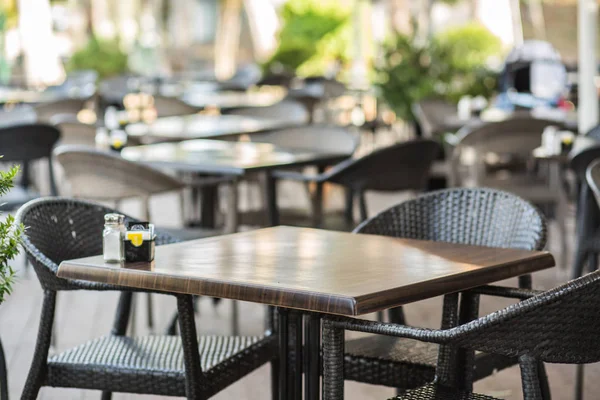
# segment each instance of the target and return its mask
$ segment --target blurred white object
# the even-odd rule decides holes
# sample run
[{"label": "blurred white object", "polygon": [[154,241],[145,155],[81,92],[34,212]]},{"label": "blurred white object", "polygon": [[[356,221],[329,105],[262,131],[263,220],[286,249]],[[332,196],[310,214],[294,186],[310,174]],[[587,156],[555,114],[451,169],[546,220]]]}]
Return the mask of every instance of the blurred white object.
[{"label": "blurred white object", "polygon": [[461,120],[467,120],[471,118],[472,106],[472,100],[471,96],[463,96],[459,101],[457,106],[457,110],[458,118]]},{"label": "blurred white object", "polygon": [[24,55],[26,76],[28,84],[32,86],[46,86],[62,82],[65,78],[65,72],[59,57],[57,44],[52,29],[52,18],[50,4],[49,0],[19,0],[19,28],[21,36],[21,42]]},{"label": "blurred white object", "polygon": [[515,27],[512,12],[512,7],[511,0],[478,0],[477,7],[477,17],[481,23],[485,26],[495,35],[500,38],[504,45],[509,47],[522,42],[522,38],[514,34],[519,32],[520,27]]},{"label": "blurred white object", "polygon": [[559,154],[561,151],[561,138],[559,134],[558,128],[554,126],[549,126],[545,128],[542,134],[542,146],[548,154]]},{"label": "blurred white object", "polygon": [[96,147],[97,149],[102,150],[108,150],[109,146],[109,138],[107,129],[104,127],[98,127],[96,131],[95,141]]}]

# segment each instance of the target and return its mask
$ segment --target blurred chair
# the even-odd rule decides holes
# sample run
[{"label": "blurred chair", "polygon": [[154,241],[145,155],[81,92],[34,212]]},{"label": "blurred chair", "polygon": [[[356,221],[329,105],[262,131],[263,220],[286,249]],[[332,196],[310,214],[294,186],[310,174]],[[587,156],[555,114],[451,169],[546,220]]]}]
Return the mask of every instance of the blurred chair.
[{"label": "blurred chair", "polygon": [[50,122],[53,116],[60,114],[68,114],[75,115],[86,106],[88,99],[65,99],[52,102],[44,103],[35,106],[35,110],[39,122]]},{"label": "blurred chair", "polygon": [[[359,144],[359,135],[349,129],[336,126],[326,125],[308,125],[299,127],[283,129],[249,135],[249,140],[254,142],[269,143],[284,149],[313,151],[317,149],[322,152],[333,154],[347,154],[349,158],[356,150]],[[265,202],[269,202],[269,186],[268,181],[262,191],[266,194]],[[327,165],[317,166],[319,173],[322,173]],[[323,201],[312,197],[309,192],[309,194],[312,202]],[[299,168],[299,172],[304,168]]]},{"label": "blurred chair", "polygon": [[[332,183],[344,186],[359,197],[361,222],[366,219],[368,215],[365,197],[365,191],[422,191],[426,185],[431,165],[440,150],[440,146],[436,142],[429,140],[415,140],[400,143],[380,149],[360,158],[351,158],[336,165],[327,171],[316,175],[306,175],[290,171],[274,171],[271,175],[272,182],[268,185],[271,190],[276,192],[276,179],[287,179],[305,182],[315,182],[317,186],[313,207],[314,226],[319,226],[322,221],[322,200],[323,184]],[[273,226],[278,223],[277,204],[269,204],[272,222]],[[269,198],[273,199],[271,203],[276,203],[276,195],[270,193]]]},{"label": "blurred chair", "polygon": [[548,217],[555,219],[559,231],[562,254],[561,265],[566,265],[567,244],[566,219],[567,195],[558,188],[550,187],[548,176],[543,176],[536,170],[532,154],[533,150],[541,145],[541,134],[547,126],[561,126],[555,121],[540,119],[519,117],[497,122],[487,123],[475,126],[466,126],[457,133],[457,143],[452,152],[450,163],[450,181],[452,186],[483,187],[491,187],[514,193],[542,208]]},{"label": "blurred chair", "polygon": [[[492,189],[478,188],[454,188],[427,193],[391,207],[357,226],[353,232],[359,234],[380,235],[390,237],[503,248],[530,250],[542,250],[546,244],[546,225],[542,214],[531,204],[512,194]],[[395,387],[403,390],[416,388],[434,380],[439,350],[437,345],[378,335],[370,335],[366,337],[351,339],[345,343],[344,370],[345,379],[371,384]],[[516,364],[516,359],[483,353],[478,353],[475,359],[476,371],[475,381],[492,375],[496,371],[504,369]],[[388,310],[390,322],[407,324],[402,306]],[[531,275],[519,276],[519,289],[531,289]]]},{"label": "blurred chair", "polygon": [[65,175],[70,184],[70,195],[76,198],[80,198],[114,202],[118,205],[120,201],[129,198],[140,198],[142,202],[142,217],[149,221],[150,215],[149,199],[152,195],[184,189],[183,183],[171,176],[151,167],[123,159],[118,153],[101,151],[85,146],[66,145],[57,147],[54,151],[55,160],[63,167]]},{"label": "blurred chair", "polygon": [[[101,151],[84,146],[58,146],[54,151],[54,156],[56,160],[62,167],[67,180],[70,185],[70,196],[79,198],[113,202],[118,210],[121,200],[135,198],[141,199],[142,213],[142,218],[147,221],[152,221],[149,201],[151,196],[163,193],[180,191],[184,188],[185,184],[176,178],[146,165],[126,160],[117,153]],[[212,232],[182,229],[159,228],[163,231],[183,240],[190,240],[210,236]],[[148,327],[153,328],[152,309],[150,300],[148,306]],[[199,181],[195,185],[202,185]],[[211,181],[207,184],[215,184]]]},{"label": "blurred chair", "polygon": [[201,108],[194,107],[179,99],[174,97],[169,97],[158,95],[153,95],[154,99],[154,105],[156,109],[157,113],[157,117],[181,116],[183,115],[194,114],[200,111]]},{"label": "blurred chair", "polygon": [[58,128],[60,132],[60,145],[79,145],[91,147],[95,147],[96,126],[82,123],[75,118],[69,115],[58,115],[51,119],[51,124]]},{"label": "blurred chair", "polygon": [[57,194],[53,169],[52,150],[59,138],[60,132],[53,126],[42,124],[29,124],[0,128],[0,154],[2,162],[13,162],[20,163],[22,167],[20,180],[8,194],[2,197],[2,204],[0,208],[4,210],[12,210],[31,200],[40,196],[39,192],[31,188],[30,173],[33,162],[42,159],[47,159],[47,170],[48,176],[47,180],[50,194],[54,196]]},{"label": "blurred chair", "polygon": [[457,107],[454,105],[443,99],[428,98],[413,104],[412,109],[414,115],[416,119],[417,129],[417,134],[424,138],[436,138],[446,133],[446,119],[457,115]]},{"label": "blurred chair", "polygon": [[0,110],[0,128],[15,126],[19,125],[34,124],[38,121],[38,118],[34,108],[28,105],[19,105],[14,108],[10,109],[4,109]]},{"label": "blurred chair", "polygon": [[253,107],[237,108],[223,113],[225,114],[242,115],[244,116],[283,120],[292,124],[308,124],[310,117],[309,113],[305,107],[300,103],[296,101],[288,99],[285,99],[280,102],[270,106],[260,107]]},{"label": "blurred chair", "polygon": [[[569,167],[576,174],[578,185],[576,223],[576,246],[572,269],[572,279],[584,275],[585,269],[594,270],[598,267],[598,257],[600,250],[600,210],[594,198],[595,191],[598,186],[597,177],[597,164],[592,173],[591,167],[600,157],[600,141],[581,149],[575,148],[570,155]],[[590,133],[600,130],[594,128]],[[594,137],[593,133],[586,136]]]}]

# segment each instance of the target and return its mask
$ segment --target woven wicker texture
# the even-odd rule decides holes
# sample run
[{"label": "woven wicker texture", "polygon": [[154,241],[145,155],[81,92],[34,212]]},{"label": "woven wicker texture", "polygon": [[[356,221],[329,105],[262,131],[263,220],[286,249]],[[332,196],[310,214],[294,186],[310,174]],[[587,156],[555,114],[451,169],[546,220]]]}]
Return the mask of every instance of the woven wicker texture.
[{"label": "woven wicker texture", "polygon": [[[100,290],[115,290],[114,286],[78,281],[69,281],[56,277],[58,266],[63,260],[85,257],[102,254],[102,232],[104,224],[104,215],[114,210],[96,203],[78,200],[59,198],[42,198],[28,203],[19,210],[16,216],[17,221],[24,224],[27,228],[23,243],[29,260],[34,267],[42,287],[57,290],[89,289]],[[177,239],[169,235],[157,232],[157,245],[177,242]],[[134,219],[126,216],[126,221]]]},{"label": "woven wicker texture", "polygon": [[[185,375],[183,354],[180,337],[174,336],[125,337],[109,336],[96,339],[52,357],[48,360],[48,386],[72,387],[139,393],[185,396]],[[226,337],[208,336],[199,338],[199,346],[200,362],[205,379],[202,386],[204,396],[210,396],[264,363],[270,360],[270,351],[262,351],[276,348],[275,337],[262,338],[256,337]]]},{"label": "woven wicker texture", "polygon": [[[47,198],[29,202],[18,211],[16,220],[28,226],[23,245],[45,291],[38,337],[33,361],[22,396],[23,400],[36,400],[41,385],[103,390],[103,400],[110,400],[110,392],[129,392],[145,394],[184,396],[190,399],[206,399],[274,358],[277,350],[274,336],[267,336],[263,339],[238,337],[203,337],[198,340],[194,320],[193,299],[191,295],[177,295],[180,336],[157,336],[138,338],[124,338],[130,316],[133,289],[80,281],[67,280],[56,277],[57,266],[62,260],[101,254],[104,214],[115,211],[100,205],[85,201],[57,198]],[[52,335],[57,290],[122,290],[111,336],[101,338],[49,358],[48,354]],[[175,242],[176,238],[158,233],[157,245]]]},{"label": "woven wicker texture", "polygon": [[[366,221],[357,227],[353,232],[408,238],[507,248],[520,248],[530,250],[542,250],[546,242],[546,226],[543,218],[534,206],[512,194],[492,189],[468,189],[463,188],[438,191],[423,195],[393,207]],[[418,342],[405,339],[376,336],[347,341],[345,349],[344,370],[345,379],[402,388],[416,388],[432,381],[435,375],[438,345]],[[476,358],[477,379],[483,378],[498,370],[515,364],[516,360],[508,360],[502,357],[480,354]]]},{"label": "woven wicker texture", "polygon": [[410,390],[388,400],[498,400],[489,396],[488,396],[465,392],[459,393],[450,389],[446,389],[442,387],[433,385],[429,385],[416,389]]},{"label": "woven wicker texture", "polygon": [[547,235],[545,221],[536,208],[529,203],[510,193],[492,189],[478,188],[462,188],[437,191],[427,194],[393,207],[364,222],[357,227],[353,232],[424,240],[428,240],[503,248],[514,248],[530,250],[540,250],[545,246]]}]

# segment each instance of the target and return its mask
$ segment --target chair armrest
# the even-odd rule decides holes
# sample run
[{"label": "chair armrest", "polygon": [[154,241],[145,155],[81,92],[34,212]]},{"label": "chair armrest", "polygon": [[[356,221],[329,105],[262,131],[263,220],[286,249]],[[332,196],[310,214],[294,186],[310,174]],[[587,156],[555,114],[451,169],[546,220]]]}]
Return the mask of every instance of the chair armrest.
[{"label": "chair armrest", "polygon": [[366,320],[362,320],[345,317],[335,316],[323,318],[324,327],[335,328],[346,330],[385,335],[418,340],[420,341],[440,344],[444,344],[448,343],[456,336],[455,331],[435,330],[424,328],[416,328],[398,324],[383,322]]},{"label": "chair armrest", "polygon": [[539,294],[543,293],[543,291],[528,289],[500,286],[486,285],[467,290],[469,291],[465,291],[474,294],[486,295],[500,297],[511,298],[523,300],[533,297]]},{"label": "chair armrest", "polygon": [[298,172],[292,171],[276,170],[271,172],[271,176],[276,179],[282,179],[298,181],[305,182],[322,182],[325,180],[323,175],[308,175]]}]

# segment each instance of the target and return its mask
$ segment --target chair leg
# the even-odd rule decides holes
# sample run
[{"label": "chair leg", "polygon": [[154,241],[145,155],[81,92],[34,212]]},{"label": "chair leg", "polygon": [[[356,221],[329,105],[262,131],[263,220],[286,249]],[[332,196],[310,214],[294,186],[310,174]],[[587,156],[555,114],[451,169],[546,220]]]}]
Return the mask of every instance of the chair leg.
[{"label": "chair leg", "polygon": [[571,279],[575,279],[582,276],[587,261],[589,257],[588,252],[583,248],[583,244],[579,244],[576,254],[575,259],[573,266]]},{"label": "chair leg", "polygon": [[361,222],[365,221],[368,217],[367,207],[366,202],[364,190],[359,193],[360,218],[362,220],[359,222]]},{"label": "chair leg", "polygon": [[183,349],[185,370],[186,382],[186,398],[189,400],[199,400],[203,399],[200,380],[203,378],[203,373],[201,368],[199,351],[195,321],[193,302],[193,296],[189,295],[177,295],[177,305],[179,324]]},{"label": "chair leg", "polygon": [[544,363],[540,361],[538,364],[538,374],[541,392],[542,394],[542,398],[545,400],[551,400],[551,393],[548,378],[546,372]]},{"label": "chair leg", "polygon": [[2,345],[1,338],[0,341],[0,400],[8,400],[8,382],[7,375],[6,362],[4,350]]},{"label": "chair leg", "polygon": [[34,356],[21,398],[23,400],[33,400],[37,398],[40,389],[46,377],[46,372],[48,355],[53,327],[56,298],[56,291],[45,290],[40,322]]},{"label": "chair leg", "polygon": [[149,292],[147,295],[147,325],[149,329],[149,330],[152,334],[154,331],[154,324],[153,309],[153,305],[152,296]]},{"label": "chair leg", "polygon": [[524,355],[519,357],[519,363],[521,371],[523,394],[524,400],[543,400],[543,397],[539,379],[540,375],[539,370],[539,361],[530,356]]},{"label": "chair leg", "polygon": [[231,323],[231,327],[232,335],[234,336],[238,336],[239,334],[239,302],[234,300],[232,300],[232,308]]},{"label": "chair leg", "polygon": [[344,396],[344,333],[343,329],[333,326],[330,321],[324,320],[323,325],[323,375],[322,396],[323,400],[343,400]]},{"label": "chair leg", "polygon": [[350,188],[346,188],[345,191],[345,218],[346,222],[351,223],[353,223],[353,215],[354,197],[354,193],[352,189]]},{"label": "chair leg", "polygon": [[576,365],[576,374],[575,389],[575,393],[574,400],[582,400],[583,398],[584,382],[584,364],[580,364]]},{"label": "chair leg", "polygon": [[271,400],[277,400],[279,396],[279,371],[280,367],[278,358],[274,360],[270,362],[271,373],[270,371],[271,383]]}]

